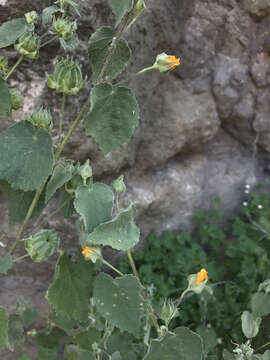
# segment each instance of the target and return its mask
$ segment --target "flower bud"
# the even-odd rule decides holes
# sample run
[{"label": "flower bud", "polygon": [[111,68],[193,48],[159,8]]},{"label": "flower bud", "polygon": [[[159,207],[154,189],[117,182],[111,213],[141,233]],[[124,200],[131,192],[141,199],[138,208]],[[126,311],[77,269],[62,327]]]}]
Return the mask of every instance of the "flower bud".
[{"label": "flower bud", "polygon": [[40,41],[38,37],[33,33],[30,34],[28,33],[19,38],[18,42],[14,46],[17,51],[22,55],[31,59],[37,59],[39,55]]},{"label": "flower bud", "polygon": [[139,16],[140,14],[146,7],[144,0],[138,0],[133,10],[135,17]]},{"label": "flower bud", "polygon": [[38,19],[38,15],[36,11],[32,11],[25,14],[25,16],[26,20],[28,24],[34,24],[36,23]]},{"label": "flower bud", "polygon": [[66,12],[70,6],[80,17],[80,14],[78,10],[78,6],[74,1],[70,0],[58,0],[54,3],[57,5],[61,8],[62,11]]},{"label": "flower bud", "polygon": [[102,248],[99,246],[82,246],[82,254],[86,260],[91,260],[94,264],[101,256],[102,258]]},{"label": "flower bud", "polygon": [[83,185],[83,181],[82,177],[78,174],[75,174],[70,181],[65,184],[65,190],[72,195],[75,193],[77,188]]},{"label": "flower bud", "polygon": [[76,21],[71,22],[64,18],[54,18],[53,21],[53,31],[58,34],[59,37],[64,39],[65,41],[69,41],[72,37],[74,33],[77,29],[77,25]]},{"label": "flower bud", "polygon": [[10,92],[12,105],[11,106],[11,110],[17,110],[21,108],[23,103],[23,98],[21,94],[16,90],[15,89],[11,89]]},{"label": "flower bud", "polygon": [[57,235],[53,232],[49,230],[43,230],[38,233],[28,238],[25,242],[25,248],[28,253],[32,259],[36,262],[39,262],[47,260],[49,256],[51,256],[57,249],[59,245],[59,239]]},{"label": "flower bud", "polygon": [[206,284],[208,279],[207,272],[205,269],[201,269],[197,274],[192,274],[188,276],[188,289],[185,291],[193,291],[198,294],[202,292],[205,287]]},{"label": "flower bud", "polygon": [[162,319],[168,327],[169,322],[175,317],[178,315],[178,309],[175,309],[174,303],[173,303],[172,299],[165,299],[159,315],[160,319]]},{"label": "flower bud", "polygon": [[3,56],[1,57],[0,58],[0,77],[2,74],[3,78],[9,71],[8,64],[8,58],[7,56]]},{"label": "flower bud", "polygon": [[55,69],[53,76],[46,73],[48,87],[53,88],[51,89],[56,89],[56,92],[63,93],[70,95],[74,95],[78,93],[79,90],[85,86],[85,80],[83,80],[82,75],[81,68],[77,61],[67,58],[62,59],[56,64]]},{"label": "flower bud", "polygon": [[126,187],[123,178],[124,180],[124,176],[122,174],[121,176],[114,181],[113,181],[112,185],[115,192],[115,193],[119,194],[126,191]]},{"label": "flower bud", "polygon": [[153,66],[152,68],[155,69],[159,70],[161,73],[165,73],[174,69],[178,66],[180,65],[180,58],[175,58],[175,56],[168,55],[165,53],[161,53],[163,54],[159,54],[156,58],[156,61]]},{"label": "flower bud", "polygon": [[86,185],[86,183],[87,179],[92,177],[92,169],[89,163],[89,159],[83,164],[85,165],[80,166],[77,171],[78,171],[78,173],[82,178],[85,185]]},{"label": "flower bud", "polygon": [[43,128],[47,131],[50,131],[52,126],[52,117],[50,111],[45,108],[42,108],[42,107],[34,111],[30,118],[28,118],[28,122],[29,120],[33,125],[34,126],[38,128]]}]

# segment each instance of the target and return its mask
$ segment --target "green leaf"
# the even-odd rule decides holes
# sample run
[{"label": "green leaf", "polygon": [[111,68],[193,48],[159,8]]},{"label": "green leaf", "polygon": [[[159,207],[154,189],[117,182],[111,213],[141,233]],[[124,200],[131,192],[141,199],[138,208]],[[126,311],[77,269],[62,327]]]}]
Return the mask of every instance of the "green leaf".
[{"label": "green leaf", "polygon": [[6,22],[1,25],[0,28],[0,48],[3,48],[11,45],[15,43],[17,39],[25,33],[26,33],[29,27],[29,26],[25,18],[18,18]]},{"label": "green leaf", "polygon": [[55,327],[48,333],[45,328],[45,331],[43,332],[39,332],[36,337],[36,342],[41,348],[50,349],[58,349],[59,345],[60,342],[63,337],[66,336],[66,333],[62,330]]},{"label": "green leaf", "polygon": [[70,51],[74,50],[78,47],[79,43],[79,39],[77,34],[75,33],[74,33],[71,39],[67,41],[66,41],[62,38],[59,39],[61,45],[65,51]]},{"label": "green leaf", "polygon": [[0,117],[5,116],[10,110],[12,102],[11,100],[11,96],[7,85],[5,81],[0,77]]},{"label": "green leaf", "polygon": [[248,311],[244,311],[241,316],[242,328],[242,330],[245,336],[249,339],[256,337],[259,331],[259,327],[261,322],[261,318],[259,317],[255,319],[254,320],[253,314],[252,314]]},{"label": "green leaf", "polygon": [[95,229],[92,233],[88,235],[86,242],[90,245],[106,245],[110,246],[115,249],[125,251],[130,249],[134,247],[139,241],[140,232],[139,229],[134,222],[135,212],[136,214],[135,205],[131,204],[128,209],[125,210],[118,214],[118,216],[112,220],[102,224],[95,228]]},{"label": "green leaf", "polygon": [[106,83],[102,83],[94,88],[91,93],[91,109],[85,120],[85,126],[87,135],[92,136],[99,143],[105,155],[130,139],[134,131],[138,124],[139,114],[139,108],[135,97],[131,90],[125,87],[114,87],[110,84]]},{"label": "green leaf", "polygon": [[13,267],[13,263],[12,256],[10,254],[6,254],[8,255],[0,256],[0,274],[7,274],[8,270],[9,270]]},{"label": "green leaf", "polygon": [[251,303],[252,313],[257,317],[261,317],[270,314],[270,294],[260,293],[262,292],[257,292],[252,296]]},{"label": "green leaf", "polygon": [[[5,181],[0,181],[0,192],[3,192],[7,196],[8,202],[8,207],[9,223],[11,226],[17,223],[23,222],[30,206],[35,195],[35,191],[31,191],[25,192],[21,190],[16,190],[12,189],[10,185]],[[39,215],[45,206],[44,201],[45,191],[43,191],[35,208],[31,218],[33,218]]]},{"label": "green leaf", "polygon": [[147,354],[144,358],[144,360],[202,360],[203,351],[202,346],[202,342],[200,336],[185,327],[180,327],[175,329],[174,328],[174,333],[168,332],[163,338],[154,340],[151,343],[150,348]]},{"label": "green leaf", "polygon": [[61,198],[60,205],[63,216],[68,217],[72,216],[72,215],[75,211],[73,202],[74,198],[71,194],[66,191],[65,190],[64,186],[62,189],[61,187]]},{"label": "green leaf", "polygon": [[110,188],[104,184],[100,183],[95,183],[91,188],[84,186],[80,186],[76,191],[76,195],[74,203],[75,208],[82,218],[84,222],[85,226],[85,231],[90,234],[97,226],[111,219],[114,201],[114,195]]},{"label": "green leaf", "polygon": [[60,8],[54,5],[46,8],[42,11],[42,21],[43,25],[47,25],[51,23],[53,18],[53,16],[55,13],[60,11]]},{"label": "green leaf", "polygon": [[59,163],[55,168],[46,188],[46,193],[45,202],[47,203],[57,190],[61,187],[72,178],[75,168],[72,164],[68,163],[67,164],[63,164]]},{"label": "green leaf", "polygon": [[92,283],[93,264],[84,260],[82,256],[80,256],[73,262],[70,256],[64,254],[59,259],[56,266],[55,279],[53,283],[49,288],[47,297],[52,306],[55,310],[57,314],[80,321],[86,320],[89,312],[89,300],[91,295]]},{"label": "green leaf", "polygon": [[34,323],[37,319],[38,317],[38,313],[37,311],[30,308],[27,308],[23,313],[23,322],[25,327],[27,327]]},{"label": "green leaf", "polygon": [[111,4],[112,10],[116,17],[116,24],[118,24],[122,19],[125,14],[132,10],[133,6],[133,0],[111,0]]},{"label": "green leaf", "polygon": [[76,344],[80,346],[80,348],[87,350],[92,351],[92,345],[94,342],[99,343],[101,336],[100,332],[95,328],[94,327],[90,327],[85,331],[83,332],[78,334],[74,339],[74,341]]},{"label": "green leaf", "polygon": [[67,360],[95,360],[96,358],[93,353],[89,351],[84,349],[80,349],[78,346],[69,344],[71,345],[65,345],[64,355],[64,359]]},{"label": "green leaf", "polygon": [[35,130],[31,123],[28,121],[21,121],[0,134],[0,178],[8,181],[14,189],[20,189],[25,191],[37,189],[47,178],[52,173],[53,163],[52,140],[49,134],[43,129]]},{"label": "green leaf", "polygon": [[[88,43],[88,53],[92,68],[92,80],[94,83],[97,79],[107,57],[110,45],[112,41],[115,36],[115,33],[111,27],[101,27],[93,34],[91,36]],[[119,75],[126,66],[131,55],[131,51],[126,41],[121,38],[117,43],[116,47],[109,63],[104,74],[105,77],[108,76],[112,78],[112,79]]]},{"label": "green leaf", "polygon": [[205,326],[201,325],[196,329],[196,333],[201,336],[203,342],[204,348],[204,353],[207,354],[210,352],[215,348],[217,344],[217,340],[216,333],[213,328],[209,328]]},{"label": "green leaf", "polygon": [[28,355],[23,355],[18,359],[21,360],[33,360],[31,359],[33,358]]},{"label": "green leaf", "polygon": [[9,317],[8,322],[8,348],[12,351],[14,351],[15,346],[23,344],[25,339],[24,338],[24,331],[22,322],[19,315],[15,314],[11,314]]},{"label": "green leaf", "polygon": [[8,317],[4,308],[0,307],[0,353],[5,347],[7,342],[8,334]]},{"label": "green leaf", "polygon": [[108,340],[106,347],[107,347],[107,351],[109,354],[113,354],[117,352],[118,351],[123,358],[123,359],[128,360],[136,360],[137,358],[136,354],[135,353],[135,347],[132,341],[132,338],[130,334],[126,333],[121,333],[117,332],[119,333],[113,333]]},{"label": "green leaf", "polygon": [[38,360],[56,360],[58,359],[57,354],[57,349],[41,348],[40,348],[38,356]]},{"label": "green leaf", "polygon": [[110,276],[104,273],[100,273],[95,280],[94,285],[94,295],[95,303],[99,312],[108,322],[117,327],[122,331],[127,331],[137,336],[138,336],[140,331],[141,319],[143,312],[144,303],[140,295],[141,286],[136,277],[132,275],[127,275],[114,279]]},{"label": "green leaf", "polygon": [[270,360],[270,350],[266,350],[262,356],[262,360]]}]

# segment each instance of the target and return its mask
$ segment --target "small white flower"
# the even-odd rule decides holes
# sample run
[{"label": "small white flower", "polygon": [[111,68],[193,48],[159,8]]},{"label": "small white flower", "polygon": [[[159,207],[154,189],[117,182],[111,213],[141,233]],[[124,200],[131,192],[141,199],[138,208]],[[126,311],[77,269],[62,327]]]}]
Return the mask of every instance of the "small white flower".
[{"label": "small white flower", "polygon": [[247,202],[243,202],[242,205],[244,206],[248,206],[248,203]]},{"label": "small white flower", "polygon": [[247,190],[243,191],[247,194],[249,194],[249,190]]},{"label": "small white flower", "polygon": [[245,187],[246,189],[250,189],[250,185],[248,184],[246,184]]},{"label": "small white flower", "polygon": [[260,204],[256,207],[258,207],[258,209],[262,209],[264,207]]}]

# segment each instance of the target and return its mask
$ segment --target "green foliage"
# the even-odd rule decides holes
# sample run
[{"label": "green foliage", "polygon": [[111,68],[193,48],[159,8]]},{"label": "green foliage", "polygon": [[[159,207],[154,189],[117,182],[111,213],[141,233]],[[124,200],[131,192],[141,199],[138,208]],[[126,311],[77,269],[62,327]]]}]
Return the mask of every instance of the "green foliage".
[{"label": "green foliage", "polygon": [[29,26],[25,18],[16,18],[18,19],[13,19],[4,23],[0,26],[0,48],[8,47],[9,46],[15,43],[17,39],[21,36],[26,33],[29,28]]},{"label": "green foliage", "polygon": [[162,339],[153,340],[150,347],[149,351],[143,360],[165,360],[163,359],[172,360],[201,360],[203,352],[202,349],[202,342],[200,336],[191,331],[185,327],[181,327],[174,329],[174,333],[168,332]]},{"label": "green foliage", "polygon": [[42,21],[43,25],[47,25],[51,23],[53,19],[53,15],[56,13],[60,11],[59,7],[58,7],[54,5],[48,7],[44,9],[43,8],[42,15]]},{"label": "green foliage", "polygon": [[[88,43],[88,53],[92,68],[92,79],[94,83],[97,80],[102,68],[109,51],[110,46],[115,36],[114,30],[109,27],[101,27],[93,34],[91,36]],[[123,71],[127,64],[131,54],[131,51],[126,41],[121,39],[117,42],[115,50],[109,62],[104,75],[106,77],[110,77],[113,79]]]},{"label": "green foliage", "polygon": [[74,204],[76,210],[80,215],[84,221],[85,229],[86,233],[91,233],[98,225],[111,219],[114,201],[114,194],[107,185],[100,183],[95,183],[92,187],[82,186],[77,189]]},{"label": "green foliage", "polygon": [[96,227],[94,231],[86,238],[86,243],[90,245],[106,245],[110,246],[115,249],[120,250],[128,250],[134,247],[139,241],[140,232],[134,221],[136,211],[135,209],[135,205],[131,204],[129,208],[119,213],[115,219],[108,221]]},{"label": "green foliage", "polygon": [[56,360],[58,359],[57,355],[57,351],[56,349],[40,348],[38,356],[38,360]]},{"label": "green foliage", "polygon": [[8,317],[4,308],[0,307],[0,351],[2,351],[5,347],[7,342],[8,334]]},{"label": "green foliage", "polygon": [[57,251],[59,244],[59,238],[57,234],[50,230],[46,230],[44,229],[34,235],[29,237],[25,242],[25,248],[32,260],[36,262],[46,261],[50,256],[54,254],[55,251]]},{"label": "green foliage", "polygon": [[87,350],[92,351],[92,347],[93,343],[99,343],[101,337],[101,333],[94,327],[89,327],[87,330],[82,332],[75,336],[74,341],[76,344],[80,346],[80,348]]},{"label": "green foliage", "polygon": [[74,262],[69,255],[64,254],[59,259],[57,263],[54,282],[51,284],[48,290],[48,299],[57,314],[76,320],[82,321],[86,320],[89,309],[89,301],[92,289],[92,283],[91,278],[93,275],[93,266],[90,262],[86,262],[80,255]]},{"label": "green foliage", "polygon": [[7,85],[5,81],[0,77],[0,118],[6,115],[10,110],[12,103],[12,99]]},{"label": "green foliage", "polygon": [[91,93],[91,110],[85,121],[85,126],[87,135],[94,137],[101,147],[105,155],[119,146],[128,140],[129,140],[138,124],[139,112],[138,106],[135,97],[130,89],[123,87],[114,87],[106,82],[95,87]]},{"label": "green foliage", "polygon": [[10,254],[6,254],[8,255],[0,256],[0,274],[7,274],[8,270],[9,270],[13,267],[13,263],[12,256]]},{"label": "green foliage", "polygon": [[73,345],[67,345],[65,348],[64,355],[64,359],[67,360],[95,360],[93,353],[87,350],[81,349],[77,346]]},{"label": "green foliage", "polygon": [[97,309],[102,316],[110,323],[115,326],[120,328],[121,331],[127,331],[138,336],[141,324],[141,320],[144,309],[144,304],[140,294],[141,286],[136,278],[132,275],[127,275],[114,279],[110,276],[101,272],[97,277],[94,283],[94,297]]},{"label": "green foliage", "polygon": [[112,10],[116,17],[116,24],[117,24],[122,20],[123,16],[127,13],[132,10],[134,0],[110,0],[111,4]]},{"label": "green foliage", "polygon": [[37,189],[47,178],[51,174],[53,165],[52,142],[50,135],[45,130],[41,129],[35,130],[31,123],[27,121],[21,121],[0,134],[0,178],[8,181],[14,189],[18,189],[26,191]]},{"label": "green foliage", "polygon": [[242,330],[245,336],[249,339],[253,338],[254,337],[258,334],[259,330],[259,327],[262,319],[260,317],[254,318],[253,314],[248,311],[244,311],[242,314],[241,318],[242,324]]},{"label": "green foliage", "polygon": [[[15,190],[5,181],[0,180],[0,192],[3,192],[6,197],[7,195],[8,203],[8,207],[9,223],[11,226],[17,223],[22,222],[25,218],[28,210],[32,202],[35,195],[35,191],[29,191],[25,192],[21,190]],[[44,191],[39,199],[31,218],[38,216],[41,212],[45,206],[44,201]]]},{"label": "green foliage", "polygon": [[33,324],[37,320],[38,316],[38,315],[37,311],[30,308],[26,308],[22,315],[24,327],[26,327],[26,328]]},{"label": "green foliage", "polygon": [[7,343],[8,348],[12,351],[14,351],[15,346],[23,344],[25,339],[24,338],[23,333],[24,335],[24,330],[22,321],[19,315],[15,314],[11,314],[8,319],[8,345]]},{"label": "green foliage", "polygon": [[46,193],[45,202],[47,203],[57,190],[60,188],[67,182],[71,179],[73,175],[75,170],[74,166],[70,163],[60,163],[55,167],[52,175],[47,185],[46,189]]}]

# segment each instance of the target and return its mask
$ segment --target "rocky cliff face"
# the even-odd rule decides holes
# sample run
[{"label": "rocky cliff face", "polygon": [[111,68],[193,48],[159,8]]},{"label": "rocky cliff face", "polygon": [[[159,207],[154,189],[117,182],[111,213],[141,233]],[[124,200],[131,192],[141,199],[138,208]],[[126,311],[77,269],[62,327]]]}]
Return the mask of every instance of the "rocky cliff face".
[{"label": "rocky cliff face", "polygon": [[[131,141],[105,157],[93,140],[86,138],[82,126],[72,138],[64,154],[76,160],[90,159],[96,178],[109,182],[120,174],[125,174],[128,191],[122,202],[123,206],[133,200],[137,207],[137,222],[144,236],[152,231],[159,233],[165,230],[188,229],[191,225],[191,218],[196,209],[209,207],[213,198],[219,194],[223,199],[229,217],[242,199],[244,183],[255,184],[263,175],[264,170],[269,170],[270,130],[270,0],[148,0],[147,9],[127,35],[134,56],[127,70],[126,75],[152,64],[157,54],[163,52],[181,57],[181,66],[168,75],[150,72],[130,82],[136,93],[141,109],[140,124]],[[55,109],[54,115],[57,120],[61,100],[47,88],[44,79],[44,73],[52,69],[52,57],[64,55],[58,44],[53,43],[41,51],[41,61],[37,63],[24,62],[10,84],[24,91],[25,101],[23,110],[14,114],[14,121],[24,119],[36,106],[45,105]],[[113,17],[106,0],[77,0],[82,17],[78,21],[81,44],[75,55],[83,64],[84,73],[90,78],[91,69],[87,57],[87,39],[100,25],[113,25]],[[34,9],[39,11],[53,2],[48,0],[0,0],[0,23],[11,17],[21,17],[26,12]],[[60,236],[68,240],[69,246],[76,244],[75,220],[69,221],[58,217],[46,224],[60,232]],[[65,131],[87,95],[86,89],[77,101],[70,97],[64,125]],[[6,204],[1,197],[1,228],[12,236],[7,227]],[[0,122],[1,131],[9,124]],[[17,56],[15,52],[11,54],[14,61]]]}]

